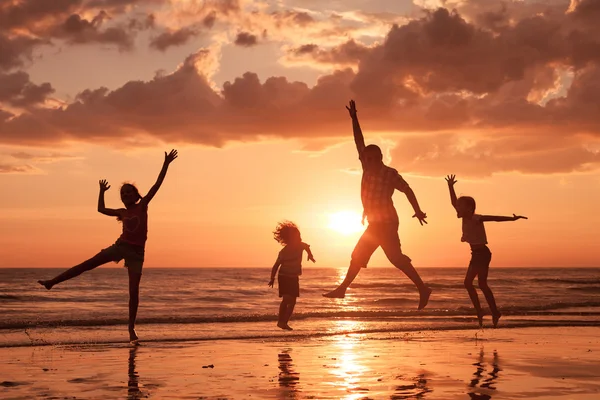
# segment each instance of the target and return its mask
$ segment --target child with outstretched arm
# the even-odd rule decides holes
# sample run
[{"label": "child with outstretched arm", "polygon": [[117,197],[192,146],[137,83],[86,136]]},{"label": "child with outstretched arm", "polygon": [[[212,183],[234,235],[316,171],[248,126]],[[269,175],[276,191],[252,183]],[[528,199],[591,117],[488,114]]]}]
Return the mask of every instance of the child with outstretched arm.
[{"label": "child with outstretched arm", "polygon": [[515,215],[511,217],[503,216],[480,215],[475,213],[476,204],[474,198],[467,196],[462,196],[457,198],[454,187],[457,182],[454,175],[448,175],[446,178],[451,198],[451,202],[457,213],[457,217],[462,219],[462,236],[461,241],[469,243],[472,255],[465,278],[464,283],[476,311],[480,327],[483,326],[483,314],[476,290],[473,283],[476,276],[478,279],[478,284],[486,299],[492,314],[492,320],[494,328],[497,327],[501,314],[497,307],[493,293],[491,289],[488,285],[487,280],[492,253],[487,246],[487,239],[484,224],[484,222],[494,222],[515,221],[519,219],[527,219],[527,217]]}]

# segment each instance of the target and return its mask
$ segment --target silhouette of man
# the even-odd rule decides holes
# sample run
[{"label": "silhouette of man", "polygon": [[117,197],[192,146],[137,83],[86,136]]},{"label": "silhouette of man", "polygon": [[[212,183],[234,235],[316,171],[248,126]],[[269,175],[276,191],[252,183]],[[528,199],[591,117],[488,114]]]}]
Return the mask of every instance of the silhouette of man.
[{"label": "silhouette of man", "polygon": [[366,268],[371,256],[380,245],[387,257],[394,266],[403,272],[418,287],[420,295],[419,309],[424,308],[428,302],[431,291],[424,283],[412,264],[411,259],[402,252],[398,232],[399,221],[397,212],[393,205],[392,196],[395,189],[404,193],[415,211],[413,217],[417,217],[422,226],[426,221],[426,215],[420,208],[414,193],[408,184],[396,170],[385,165],[381,149],[375,145],[365,146],[364,138],[359,124],[355,102],[351,100],[347,109],[352,120],[354,138],[363,170],[361,185],[361,198],[363,206],[363,223],[366,216],[368,226],[356,245],[352,254],[350,266],[343,282],[334,290],[322,296],[332,298],[343,298],[349,286],[357,276],[361,268]]}]

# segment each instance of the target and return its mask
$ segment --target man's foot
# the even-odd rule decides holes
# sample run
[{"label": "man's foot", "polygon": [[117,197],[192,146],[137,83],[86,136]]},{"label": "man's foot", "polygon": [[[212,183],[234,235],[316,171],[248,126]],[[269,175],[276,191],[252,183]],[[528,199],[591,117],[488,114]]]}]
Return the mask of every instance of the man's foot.
[{"label": "man's foot", "polygon": [[344,298],[346,290],[342,288],[338,288],[328,293],[323,294],[323,297],[332,298]]},{"label": "man's foot", "polygon": [[281,328],[279,329],[288,330],[294,330],[286,323],[284,323],[278,322],[277,327]]},{"label": "man's foot", "polygon": [[38,280],[37,283],[43,286],[48,290],[49,290],[54,286],[51,281],[52,280]]},{"label": "man's foot", "polygon": [[492,317],[493,327],[496,328],[497,328],[498,323],[500,318],[501,318],[502,315],[499,311],[497,314],[493,314]]},{"label": "man's foot", "polygon": [[432,291],[433,290],[428,287],[427,287],[420,291],[420,299],[418,309],[419,310],[423,309],[428,303],[430,295],[431,295]]},{"label": "man's foot", "polygon": [[130,327],[129,330],[130,343],[131,342],[136,342],[140,339],[139,338],[134,328]]}]

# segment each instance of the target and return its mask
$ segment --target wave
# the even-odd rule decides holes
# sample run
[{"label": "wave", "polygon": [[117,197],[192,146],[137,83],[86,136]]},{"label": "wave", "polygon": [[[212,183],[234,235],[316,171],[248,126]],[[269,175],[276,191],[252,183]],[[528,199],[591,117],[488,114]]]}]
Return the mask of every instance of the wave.
[{"label": "wave", "polygon": [[585,292],[594,293],[600,293],[600,286],[586,286],[582,287],[570,287],[568,288],[569,290]]},{"label": "wave", "polygon": [[576,284],[579,285],[596,285],[600,284],[600,279],[583,279],[585,278],[578,279],[574,279],[552,278],[534,278],[530,280],[535,282],[552,283]]},{"label": "wave", "polygon": [[[370,311],[330,311],[295,313],[293,319],[358,319],[381,320],[420,317],[470,317],[474,314],[472,307],[460,307],[452,309],[429,309],[420,311],[414,310]],[[181,324],[233,323],[268,322],[277,320],[277,316],[272,314],[236,315],[204,316],[161,316],[145,318],[138,318],[138,324]],[[584,316],[600,316],[600,310],[561,312],[559,310],[571,308],[579,308],[600,307],[600,302],[581,302],[565,303],[561,302],[529,307],[513,306],[501,307],[503,315],[522,316],[558,315],[563,316],[571,315]],[[95,319],[47,320],[0,322],[0,329],[24,329],[44,327],[80,327],[111,326],[127,324],[127,318],[108,318],[106,319]]]},{"label": "wave", "polygon": [[[268,332],[257,334],[237,332],[229,336],[210,336],[186,333],[180,336],[176,334],[172,336],[143,339],[142,343],[178,343],[223,340],[269,340],[270,342],[283,341],[287,343],[291,341],[322,337],[330,337],[342,335],[361,334],[375,334],[380,333],[391,334],[395,333],[399,336],[388,335],[384,337],[371,337],[375,339],[393,340],[398,339],[406,340],[407,334],[414,332],[424,332],[468,330],[478,332],[479,328],[472,322],[449,325],[435,324],[426,327],[422,326],[381,326],[370,328],[361,328],[330,331],[286,332],[285,334]],[[25,347],[67,345],[129,345],[129,341],[112,338],[96,338],[92,340],[84,338],[65,337],[64,339],[56,342],[49,342],[43,339],[31,339],[27,342],[4,343],[0,342],[0,347]],[[527,328],[566,327],[600,327],[600,321],[563,320],[549,321],[538,321],[527,320],[523,321],[503,321],[502,329]]]}]

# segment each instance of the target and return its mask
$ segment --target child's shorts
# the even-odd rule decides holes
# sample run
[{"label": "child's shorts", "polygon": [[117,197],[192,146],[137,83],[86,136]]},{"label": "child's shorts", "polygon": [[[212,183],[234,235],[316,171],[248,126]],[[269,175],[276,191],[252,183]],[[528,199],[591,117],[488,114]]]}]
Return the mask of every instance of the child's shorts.
[{"label": "child's shorts", "polygon": [[483,270],[488,269],[491,261],[492,254],[487,246],[477,247],[479,248],[472,249],[472,256],[469,265],[469,269],[478,270]]},{"label": "child's shorts", "polygon": [[299,277],[297,276],[278,275],[278,279],[279,297],[283,297],[284,295],[296,297],[299,297]]},{"label": "child's shorts", "polygon": [[102,254],[110,258],[111,261],[118,262],[124,259],[125,261],[124,265],[131,271],[141,274],[144,261],[144,247],[134,245],[127,243],[118,241],[107,248],[104,249],[98,254]]}]

